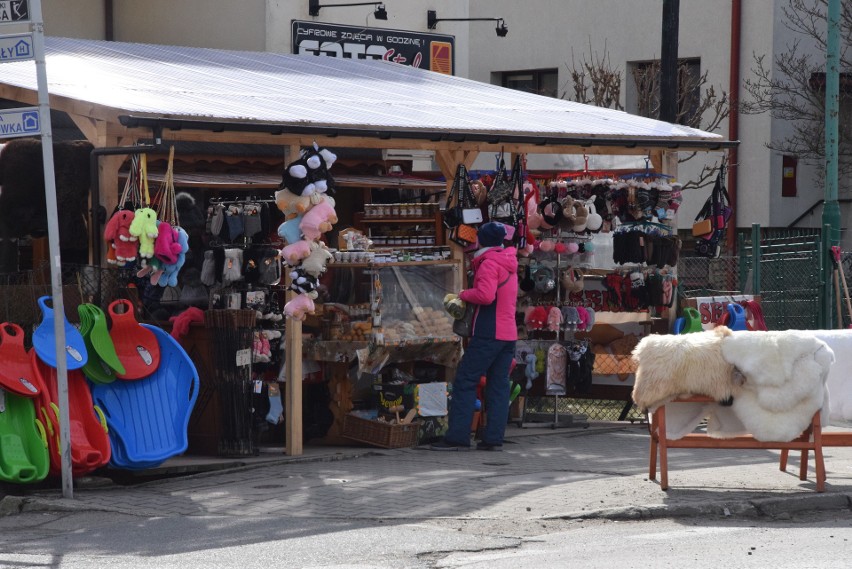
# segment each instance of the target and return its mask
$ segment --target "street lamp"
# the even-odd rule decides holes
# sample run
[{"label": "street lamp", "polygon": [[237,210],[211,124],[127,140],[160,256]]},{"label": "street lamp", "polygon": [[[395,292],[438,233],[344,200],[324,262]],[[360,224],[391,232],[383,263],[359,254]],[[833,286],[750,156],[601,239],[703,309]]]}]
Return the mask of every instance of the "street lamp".
[{"label": "street lamp", "polygon": [[505,37],[509,31],[503,19],[504,18],[438,18],[435,10],[427,10],[427,25],[428,29],[435,29],[438,21],[497,21],[496,33],[498,37]]},{"label": "street lamp", "polygon": [[319,16],[319,12],[321,8],[336,7],[361,6],[370,5],[377,6],[373,14],[376,20],[387,20],[387,13],[384,4],[381,2],[366,2],[356,3],[330,4],[320,5],[318,0],[309,0],[309,15],[314,17]]}]

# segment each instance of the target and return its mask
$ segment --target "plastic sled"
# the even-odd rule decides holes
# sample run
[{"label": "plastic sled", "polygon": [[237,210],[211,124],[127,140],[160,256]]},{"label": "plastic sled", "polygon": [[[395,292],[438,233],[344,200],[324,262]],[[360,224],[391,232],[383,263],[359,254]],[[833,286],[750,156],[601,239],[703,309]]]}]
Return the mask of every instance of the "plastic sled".
[{"label": "plastic sled", "polygon": [[[149,376],[158,369],[160,361],[160,349],[155,335],[137,322],[133,310],[133,305],[129,300],[120,299],[111,303],[108,308],[109,313],[112,323],[109,333],[119,360],[125,369],[124,373],[115,372],[118,378],[126,380],[136,380]],[[124,312],[115,312],[118,306],[124,306]]]},{"label": "plastic sled", "polygon": [[41,481],[47,476],[49,469],[48,442],[44,426],[36,417],[33,399],[19,396],[13,393],[0,390],[0,453],[0,480],[15,483],[31,483]]},{"label": "plastic sled", "polygon": [[703,331],[700,314],[697,309],[689,307],[683,309],[684,319],[684,325],[681,333],[686,333],[699,332]]},{"label": "plastic sled", "polygon": [[196,368],[182,347],[167,333],[157,327],[141,324],[156,336],[161,356],[159,368],[154,374],[138,381],[128,382],[119,381],[115,383],[91,386],[95,403],[102,409],[109,429],[109,435],[114,448],[120,449],[112,462],[116,466],[123,464],[130,468],[145,468],[141,465],[156,466],[171,457],[183,453],[188,447],[187,427],[197,397],[200,383]]},{"label": "plastic sled", "polygon": [[[55,315],[53,307],[47,304],[52,301],[50,296],[42,296],[37,300],[43,316],[42,321],[33,334],[32,340],[35,351],[43,362],[49,366],[55,368],[57,361],[54,327],[54,321]],[[65,353],[68,371],[81,368],[86,364],[88,356],[83,338],[79,331],[69,323],[63,313],[63,318],[65,334]]]},{"label": "plastic sled", "polygon": [[[82,476],[108,464],[111,456],[110,442],[102,412],[94,406],[89,387],[81,370],[69,371],[67,376],[70,423],[72,476]],[[42,392],[36,399],[37,413],[44,422],[47,432],[50,462],[50,475],[61,475],[59,428],[58,385],[55,369],[44,364],[33,351],[32,356],[35,376]]]},{"label": "plastic sled", "polygon": [[31,359],[24,346],[24,332],[22,328],[15,324],[7,322],[0,324],[0,387],[11,393],[30,398],[35,397],[40,392],[32,380],[33,373]]},{"label": "plastic sled", "polygon": [[89,357],[87,362],[82,369],[87,378],[96,383],[107,383],[117,380],[116,372],[124,373],[125,369],[118,358],[107,327],[106,316],[99,307],[89,304],[82,304],[77,307],[80,318],[80,331],[83,337]]},{"label": "plastic sled", "polygon": [[747,330],[747,320],[744,307],[739,304],[731,302],[727,306],[728,316],[726,324],[731,330],[738,331]]},{"label": "plastic sled", "polygon": [[163,460],[141,461],[133,461],[127,458],[124,443],[119,437],[111,437],[112,455],[110,461],[110,466],[114,468],[129,470],[143,470],[157,467],[163,463]]}]

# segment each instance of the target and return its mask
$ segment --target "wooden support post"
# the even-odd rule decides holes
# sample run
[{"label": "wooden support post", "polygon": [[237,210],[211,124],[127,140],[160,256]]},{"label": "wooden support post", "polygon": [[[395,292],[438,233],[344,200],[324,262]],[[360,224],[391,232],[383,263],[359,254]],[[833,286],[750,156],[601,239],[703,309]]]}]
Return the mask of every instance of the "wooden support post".
[{"label": "wooden support post", "polygon": [[[302,322],[287,318],[285,332],[285,364],[286,368],[285,411],[286,444],[285,453],[290,456],[299,456],[303,454],[302,384]],[[286,163],[296,159],[300,151],[300,146],[291,144],[288,148]],[[294,292],[288,291],[286,295],[287,302],[296,296]],[[289,286],[290,279],[288,275],[285,279],[285,284]]]}]

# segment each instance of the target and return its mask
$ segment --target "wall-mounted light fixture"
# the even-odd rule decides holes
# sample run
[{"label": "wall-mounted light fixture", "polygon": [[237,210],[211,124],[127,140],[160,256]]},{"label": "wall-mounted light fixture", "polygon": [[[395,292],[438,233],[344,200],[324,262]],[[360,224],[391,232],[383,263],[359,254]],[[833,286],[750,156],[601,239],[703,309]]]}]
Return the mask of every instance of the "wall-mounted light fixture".
[{"label": "wall-mounted light fixture", "polygon": [[497,21],[496,33],[498,37],[505,37],[509,31],[503,19],[504,18],[438,18],[435,10],[427,10],[427,25],[428,29],[435,29],[438,21]]},{"label": "wall-mounted light fixture", "polygon": [[384,4],[381,2],[366,2],[356,3],[330,4],[320,5],[318,0],[309,0],[309,16],[319,16],[319,12],[321,8],[336,7],[361,6],[372,5],[377,7],[374,12],[375,19],[380,20],[387,20],[387,13]]}]

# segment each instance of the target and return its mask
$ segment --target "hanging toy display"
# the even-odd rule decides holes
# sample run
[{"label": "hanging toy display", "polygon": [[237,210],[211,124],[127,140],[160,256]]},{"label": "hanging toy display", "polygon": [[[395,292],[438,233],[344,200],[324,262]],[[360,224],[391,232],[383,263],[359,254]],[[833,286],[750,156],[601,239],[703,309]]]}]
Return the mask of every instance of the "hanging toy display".
[{"label": "hanging toy display", "polygon": [[135,154],[131,158],[130,174],[128,176],[116,210],[104,228],[104,240],[107,244],[108,249],[106,257],[110,264],[124,265],[137,259],[139,246],[138,237],[131,232],[130,228],[134,220],[134,211],[142,207],[142,199],[141,182],[142,176],[140,156]]},{"label": "hanging toy display", "polygon": [[324,233],[330,231],[338,219],[335,209],[335,201],[327,194],[333,191],[334,182],[329,170],[337,158],[332,152],[315,144],[311,148],[301,151],[299,158],[285,168],[280,189],[276,194],[276,205],[286,215],[297,214],[278,226],[278,234],[287,242],[280,255],[293,269],[290,273],[290,284],[288,289],[298,294],[284,305],[284,312],[287,317],[301,322],[315,311],[314,299],[318,296],[318,277],[325,272],[327,264],[333,261],[333,256],[321,239]]}]

